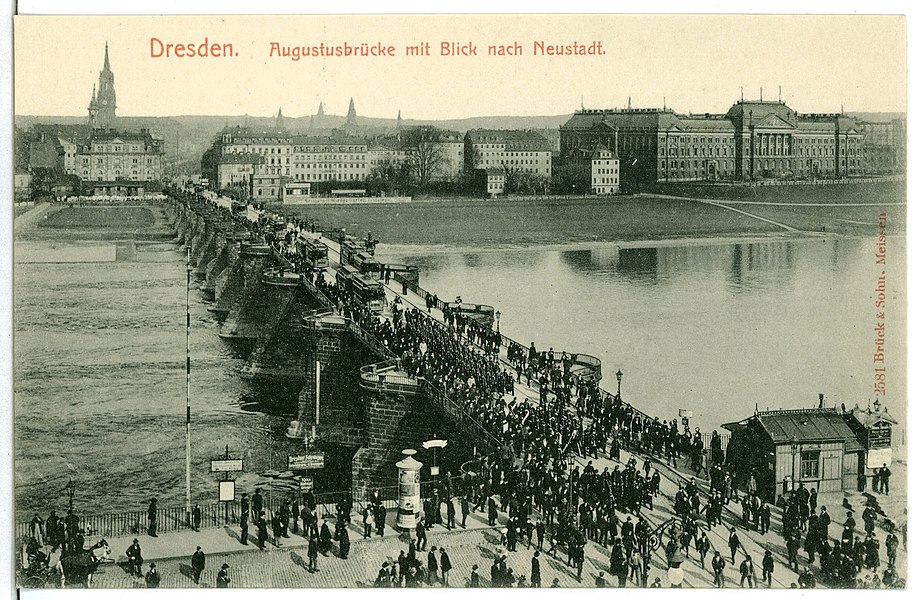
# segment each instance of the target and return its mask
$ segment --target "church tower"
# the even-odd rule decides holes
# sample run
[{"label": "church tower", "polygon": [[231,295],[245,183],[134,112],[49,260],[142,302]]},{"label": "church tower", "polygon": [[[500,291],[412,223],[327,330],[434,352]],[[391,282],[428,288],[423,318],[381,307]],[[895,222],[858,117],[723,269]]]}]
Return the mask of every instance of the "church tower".
[{"label": "church tower", "polygon": [[114,87],[114,76],[111,70],[107,43],[106,42],[103,68],[100,73],[98,86],[94,89],[93,96],[88,108],[90,125],[95,128],[112,127],[116,119],[116,95]]},{"label": "church tower", "polygon": [[356,132],[357,128],[356,121],[356,112],[354,103],[353,98],[351,98],[348,110],[345,121],[344,130],[348,135],[352,135]]}]

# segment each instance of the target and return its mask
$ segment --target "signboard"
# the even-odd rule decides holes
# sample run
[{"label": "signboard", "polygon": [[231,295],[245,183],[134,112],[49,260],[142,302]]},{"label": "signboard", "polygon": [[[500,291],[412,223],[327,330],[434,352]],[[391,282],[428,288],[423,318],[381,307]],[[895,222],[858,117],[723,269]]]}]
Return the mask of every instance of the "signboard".
[{"label": "signboard", "polygon": [[431,466],[430,468],[430,472],[431,476],[435,476],[439,475],[440,471],[439,466]]},{"label": "signboard", "polygon": [[878,448],[891,448],[891,427],[874,427],[869,430],[869,444],[870,450]]},{"label": "signboard", "polygon": [[220,459],[220,460],[211,460],[211,472],[226,472],[243,471],[243,463],[242,459]]},{"label": "signboard", "polygon": [[880,469],[884,464],[887,465],[892,463],[892,450],[890,447],[880,449],[872,448],[867,451],[867,460],[866,469]]},{"label": "signboard", "polygon": [[235,481],[219,481],[219,502],[231,502],[235,500]]},{"label": "signboard", "polygon": [[422,443],[422,447],[426,449],[437,448],[442,448],[446,447],[448,443],[447,440],[441,440],[435,439],[433,440],[426,441]]},{"label": "signboard", "polygon": [[312,476],[305,476],[300,479],[300,492],[307,492],[313,490],[314,486],[314,482]]},{"label": "signboard", "polygon": [[293,470],[297,470],[320,469],[324,467],[324,452],[314,452],[303,455],[288,457],[288,469]]}]

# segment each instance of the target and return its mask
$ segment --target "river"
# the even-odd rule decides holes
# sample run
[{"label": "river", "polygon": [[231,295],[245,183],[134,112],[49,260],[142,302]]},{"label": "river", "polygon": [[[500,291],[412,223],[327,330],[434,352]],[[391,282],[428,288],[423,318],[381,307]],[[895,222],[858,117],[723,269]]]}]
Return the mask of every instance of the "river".
[{"label": "river", "polygon": [[[603,361],[606,388],[614,390],[614,371],[623,371],[622,396],[650,414],[671,418],[681,408],[692,410],[694,423],[706,430],[764,409],[813,406],[820,391],[829,405],[863,403],[872,397],[876,273],[873,240],[826,238],[740,243],[674,242],[637,248],[597,245],[590,249],[533,248],[508,250],[379,245],[379,257],[420,265],[422,286],[444,297],[491,304],[501,310],[500,330],[521,342],[596,355]],[[66,509],[66,481],[75,480],[78,510],[90,513],[142,509],[155,494],[162,506],[182,504],[184,493],[184,356],[185,282],[183,255],[170,243],[139,243],[126,261],[108,243],[17,241],[14,296],[15,498],[19,511]],[[283,468],[286,456],[302,449],[284,436],[290,416],[270,413],[271,398],[259,397],[236,374],[241,362],[217,336],[218,327],[195,289],[192,296],[193,487],[195,500],[210,503],[216,497],[216,477],[209,472],[209,461],[225,449],[245,460],[246,475],[239,483],[243,489],[254,486],[260,469]],[[904,239],[892,238],[889,244],[887,328],[888,407],[905,424]],[[76,247],[87,262],[29,262],[26,257],[61,252],[61,243]]]}]

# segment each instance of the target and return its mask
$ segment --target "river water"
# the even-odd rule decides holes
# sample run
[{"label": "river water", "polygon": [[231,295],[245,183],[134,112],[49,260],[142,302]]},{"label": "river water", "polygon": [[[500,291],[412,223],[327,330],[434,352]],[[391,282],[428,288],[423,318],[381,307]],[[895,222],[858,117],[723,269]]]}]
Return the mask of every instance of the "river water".
[{"label": "river water", "polygon": [[[502,311],[501,330],[518,341],[595,355],[602,359],[607,389],[613,389],[615,370],[623,371],[622,397],[651,414],[672,418],[680,408],[693,410],[695,424],[706,430],[749,415],[754,409],[812,407],[821,391],[829,404],[865,402],[872,394],[876,276],[873,239],[860,238],[728,243],[671,243],[641,248],[478,250],[379,245],[378,256],[421,266],[421,285],[447,299],[460,294],[464,300],[491,304]],[[90,513],[142,509],[154,494],[163,506],[181,504],[184,498],[185,296],[183,255],[170,243],[138,243],[130,261],[117,261],[118,254],[104,244],[65,242],[83,246],[78,254],[101,262],[16,263],[14,296],[15,498],[19,511],[65,509],[64,485],[74,479],[79,510]],[[196,501],[213,502],[217,482],[208,465],[228,445],[232,454],[244,458],[247,473],[239,486],[252,487],[258,470],[283,468],[287,455],[301,450],[284,436],[290,416],[272,413],[273,398],[252,391],[236,374],[242,361],[217,337],[218,328],[195,290],[192,296],[193,491]],[[903,424],[905,420],[904,239],[893,238],[888,248],[888,407]],[[16,242],[17,257],[41,255],[43,242]]]}]

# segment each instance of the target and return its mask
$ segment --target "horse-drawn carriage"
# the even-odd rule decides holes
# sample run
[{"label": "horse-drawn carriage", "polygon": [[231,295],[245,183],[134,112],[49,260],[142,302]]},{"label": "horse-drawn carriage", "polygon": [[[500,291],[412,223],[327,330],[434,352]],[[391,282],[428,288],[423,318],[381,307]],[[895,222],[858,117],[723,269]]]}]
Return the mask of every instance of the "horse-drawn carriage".
[{"label": "horse-drawn carriage", "polygon": [[115,562],[110,557],[111,551],[104,537],[87,549],[71,550],[59,549],[48,553],[31,537],[22,547],[19,569],[19,580],[22,587],[32,589],[36,588],[78,586],[91,587],[92,577],[102,563]]}]

